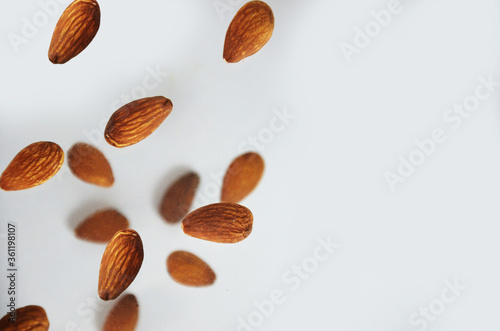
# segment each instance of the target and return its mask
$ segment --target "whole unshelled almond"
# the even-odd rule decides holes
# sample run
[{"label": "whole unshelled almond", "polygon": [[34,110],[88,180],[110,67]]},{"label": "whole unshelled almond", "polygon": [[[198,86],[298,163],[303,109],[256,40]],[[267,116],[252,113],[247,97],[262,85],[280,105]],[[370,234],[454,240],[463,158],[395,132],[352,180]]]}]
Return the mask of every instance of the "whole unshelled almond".
[{"label": "whole unshelled almond", "polygon": [[89,183],[104,187],[109,187],[113,185],[114,181],[114,176],[110,165],[108,161],[101,151],[90,145],[85,143],[78,143],[73,145],[68,152],[68,165],[73,174],[80,179],[88,183]]},{"label": "whole unshelled almond", "polygon": [[130,226],[127,218],[115,209],[104,209],[96,212],[86,218],[76,227],[75,232],[76,236],[81,239],[93,242],[106,243],[110,241],[117,231],[126,229]]},{"label": "whole unshelled almond", "polygon": [[11,191],[22,190],[34,187],[44,183],[56,174],[62,165],[64,160],[64,152],[57,143],[43,141],[31,144],[20,151],[9,164],[0,177],[0,188],[7,191]]},{"label": "whole unshelled almond", "polygon": [[118,231],[110,241],[106,248],[101,261],[98,284],[98,293],[101,299],[106,300],[111,300],[115,299],[133,282],[141,267],[144,255],[142,241],[137,232],[130,229]]},{"label": "whole unshelled almond", "polygon": [[49,323],[46,312],[42,307],[34,305],[27,306],[16,309],[15,313],[15,322],[11,321],[12,316],[8,313],[0,319],[0,330],[5,331],[47,331],[49,328]]},{"label": "whole unshelled almond", "polygon": [[190,208],[199,183],[199,176],[193,172],[189,172],[179,178],[168,188],[163,197],[160,208],[160,213],[166,222],[171,223],[176,223],[181,221],[184,216],[188,213]]},{"label": "whole unshelled almond", "polygon": [[125,105],[114,112],[107,124],[105,131],[105,138],[108,143],[115,147],[125,147],[135,144],[144,139],[156,130],[172,111],[173,106],[170,100],[162,96],[156,96],[139,99],[131,102]]},{"label": "whole unshelled almond", "polygon": [[100,24],[100,9],[96,0],[75,0],[67,7],[61,16],[55,27],[49,49],[48,55],[51,62],[55,64],[61,64],[65,63],[76,56],[86,48],[97,34]]},{"label": "whole unshelled almond", "polygon": [[139,306],[137,300],[135,296],[131,294],[126,294],[116,302],[112,309],[109,313],[104,324],[103,331],[134,331],[136,327],[138,321],[139,313]]},{"label": "whole unshelled almond", "polygon": [[171,253],[167,259],[167,269],[172,278],[177,282],[184,285],[198,287],[211,285],[215,282],[216,276],[214,272],[207,263],[195,255],[185,251],[176,251]]},{"label": "whole unshelled almond", "polygon": [[258,184],[262,176],[264,169],[264,162],[261,156],[253,151],[242,155],[233,160],[226,172],[223,182],[221,197],[221,201],[237,203],[247,196]]},{"label": "whole unshelled almond", "polygon": [[243,206],[233,203],[216,203],[199,208],[187,215],[182,222],[182,227],[185,234],[197,238],[220,243],[236,243],[248,237],[252,230],[253,222],[253,216],[250,210]]},{"label": "whole unshelled almond", "polygon": [[268,42],[272,35],[274,27],[274,16],[271,8],[264,1],[250,1],[243,6],[236,14],[230,24],[226,33],[223,56],[226,61],[230,63],[235,63],[257,52]]}]

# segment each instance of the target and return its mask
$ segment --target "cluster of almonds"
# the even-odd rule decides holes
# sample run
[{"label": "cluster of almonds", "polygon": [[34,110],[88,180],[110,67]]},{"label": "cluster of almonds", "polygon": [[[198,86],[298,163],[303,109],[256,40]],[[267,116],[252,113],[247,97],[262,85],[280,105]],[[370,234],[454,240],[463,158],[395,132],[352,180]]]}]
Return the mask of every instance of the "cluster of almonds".
[{"label": "cluster of almonds", "polygon": [[[220,202],[202,207],[188,214],[199,183],[199,176],[191,171],[177,179],[164,193],[159,212],[167,223],[182,223],[183,232],[193,237],[219,243],[236,243],[246,238],[252,232],[253,216],[250,210],[238,203],[252,191],[261,179],[264,169],[264,161],[258,153],[249,152],[238,157],[230,164],[224,177]],[[104,301],[118,298],[134,280],[140,269],[144,254],[141,238],[137,232],[129,228],[129,223],[126,217],[113,208],[98,211],[84,219],[75,229],[76,236],[85,240],[107,244],[101,260],[98,283],[98,294]],[[112,146],[120,148],[136,144],[150,135],[163,123],[172,110],[172,101],[162,96],[134,100],[113,113],[105,129],[105,140]],[[64,11],[55,28],[49,48],[49,60],[55,64],[63,64],[75,57],[89,45],[97,33],[100,23],[100,9],[96,0],[75,0]],[[274,18],[271,8],[263,1],[249,1],[238,11],[228,27],[225,39],[223,57],[229,63],[237,62],[259,51],[270,40],[274,26]],[[27,146],[17,154],[0,176],[0,188],[6,191],[24,190],[43,184],[58,172],[64,161],[64,151],[54,142],[40,141]],[[85,182],[103,187],[113,186],[114,180],[112,168],[102,152],[90,145],[78,142],[68,150],[68,166],[74,175]],[[184,251],[176,251],[167,256],[167,271],[175,281],[188,286],[206,286],[214,283],[216,276],[210,266],[194,254]],[[104,330],[135,330],[138,318],[138,304],[134,295],[128,294],[121,297],[110,312],[104,325]],[[15,323],[9,321],[9,313],[0,320],[0,330],[48,330],[49,322],[45,310],[39,306],[30,305],[17,309]]]}]

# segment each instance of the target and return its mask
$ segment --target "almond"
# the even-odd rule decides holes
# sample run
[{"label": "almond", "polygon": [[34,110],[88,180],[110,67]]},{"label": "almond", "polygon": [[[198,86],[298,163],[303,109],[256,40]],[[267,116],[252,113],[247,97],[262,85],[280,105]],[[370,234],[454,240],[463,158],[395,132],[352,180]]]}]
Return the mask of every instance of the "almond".
[{"label": "almond", "polygon": [[30,330],[37,331],[45,331],[49,329],[49,322],[45,311],[42,307],[34,305],[29,305],[15,310],[15,322],[12,322],[10,313],[8,313],[0,319],[0,330],[7,331],[26,331]]},{"label": "almond", "polygon": [[162,96],[144,98],[133,101],[125,105],[114,112],[107,124],[105,131],[105,138],[108,143],[115,147],[124,147],[135,144],[144,139],[156,130],[171,112],[173,106],[170,100]]},{"label": "almond", "polygon": [[114,181],[113,173],[110,165],[104,154],[91,145],[84,143],[78,143],[73,145],[68,152],[68,165],[73,174],[80,179],[88,183],[104,187],[109,187],[113,185]]},{"label": "almond", "polygon": [[166,222],[171,223],[175,223],[180,222],[183,218],[188,213],[195,195],[199,182],[199,177],[195,172],[190,172],[180,177],[168,188],[163,197],[160,208],[160,213]]},{"label": "almond", "polygon": [[215,282],[216,276],[214,272],[208,264],[194,254],[184,251],[174,251],[167,259],[167,269],[171,277],[177,282],[184,285],[197,287],[210,285]]},{"label": "almond", "polygon": [[52,142],[43,141],[34,143],[24,148],[17,154],[4,171],[0,177],[0,188],[7,191],[11,191],[22,190],[34,187],[44,183],[56,174],[62,165],[64,160],[64,153],[60,146]]},{"label": "almond", "polygon": [[81,239],[93,242],[106,243],[110,241],[117,231],[126,229],[130,226],[127,218],[115,209],[104,209],[96,212],[86,218],[79,224],[75,230],[76,236]]},{"label": "almond", "polygon": [[220,243],[236,243],[248,237],[252,230],[253,222],[253,216],[250,210],[243,206],[232,203],[216,203],[199,208],[187,215],[182,222],[182,227],[185,234],[197,238]]},{"label": "almond", "polygon": [[251,192],[252,192],[259,182],[262,176],[264,169],[264,162],[261,156],[254,152],[249,152],[238,157],[232,162],[226,172],[223,182],[221,198],[221,201],[237,203],[247,196]]},{"label": "almond", "polygon": [[104,324],[103,331],[134,331],[136,327],[138,321],[139,313],[139,306],[137,300],[135,296],[131,294],[127,294],[117,301],[108,315]]},{"label": "almond", "polygon": [[61,16],[55,27],[49,49],[48,55],[51,62],[55,64],[62,64],[67,62],[83,51],[91,42],[97,33],[100,25],[100,9],[96,0],[75,0],[67,7]]},{"label": "almond", "polygon": [[118,231],[109,242],[102,257],[99,274],[98,287],[98,293],[101,299],[106,300],[111,300],[115,299],[132,283],[139,271],[144,257],[142,241],[137,232],[130,229]]},{"label": "almond", "polygon": [[256,53],[268,42],[272,35],[274,27],[274,16],[271,8],[264,1],[250,1],[243,6],[236,14],[230,24],[226,33],[224,47],[223,58],[229,63],[236,63],[243,59]]}]

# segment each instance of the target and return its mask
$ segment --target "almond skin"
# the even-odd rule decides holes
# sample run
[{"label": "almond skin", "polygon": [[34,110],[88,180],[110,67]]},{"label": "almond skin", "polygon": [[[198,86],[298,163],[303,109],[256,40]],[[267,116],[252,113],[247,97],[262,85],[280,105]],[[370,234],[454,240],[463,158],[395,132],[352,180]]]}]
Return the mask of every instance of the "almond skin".
[{"label": "almond skin", "polygon": [[180,177],[168,188],[163,197],[160,208],[160,213],[165,221],[169,223],[179,223],[190,210],[199,182],[199,177],[195,172],[190,172]]},{"label": "almond skin", "polygon": [[97,33],[100,25],[100,9],[96,0],[75,0],[67,7],[61,16],[55,27],[49,49],[48,56],[50,61],[55,64],[62,64],[67,62],[83,51],[91,42]]},{"label": "almond skin", "polygon": [[9,313],[4,316],[0,320],[0,330],[7,331],[47,331],[49,328],[49,322],[45,311],[42,307],[34,305],[31,305],[16,309],[16,313],[15,322],[13,323],[8,319],[11,318]]},{"label": "almond skin", "polygon": [[138,321],[139,313],[139,306],[137,300],[135,296],[131,294],[126,294],[116,302],[112,309],[109,313],[104,324],[103,331],[134,331],[136,327]]},{"label": "almond skin", "polygon": [[68,165],[73,174],[80,179],[88,183],[104,187],[109,187],[113,185],[114,181],[113,173],[110,165],[103,153],[91,145],[84,143],[78,143],[73,145],[68,152]]},{"label": "almond skin", "polygon": [[98,293],[101,299],[106,301],[115,299],[133,282],[141,267],[144,255],[142,241],[137,232],[130,229],[118,231],[110,241],[106,248],[101,261],[98,284]]},{"label": "almond skin", "polygon": [[274,16],[271,8],[264,1],[250,1],[243,6],[236,14],[230,24],[226,33],[224,46],[223,57],[228,63],[236,63],[243,59],[256,53],[268,42],[272,35],[274,27]]},{"label": "almond skin", "polygon": [[194,254],[184,251],[174,251],[167,259],[167,269],[171,277],[177,282],[183,285],[198,287],[211,285],[215,282],[216,276],[214,272],[208,264]]},{"label": "almond skin", "polygon": [[223,182],[221,197],[221,201],[228,202],[237,203],[244,199],[248,194],[252,192],[259,182],[263,174],[264,168],[264,162],[261,156],[254,152],[249,152],[238,157],[232,162],[226,172]]},{"label": "almond skin", "polygon": [[75,233],[78,238],[88,241],[99,243],[106,243],[110,241],[117,231],[126,229],[130,226],[127,218],[115,209],[104,209],[96,212],[84,219],[75,229]]},{"label": "almond skin", "polygon": [[186,216],[182,222],[182,227],[185,234],[197,238],[219,243],[234,243],[239,242],[248,237],[252,230],[253,222],[253,216],[250,210],[243,206],[232,203],[217,203],[202,207],[192,212]]},{"label": "almond skin", "polygon": [[114,112],[107,124],[105,131],[105,139],[111,145],[119,148],[129,146],[135,144],[144,139],[152,133],[158,128],[171,112],[173,107],[172,102],[168,99],[162,96],[144,98],[133,101],[125,105]]},{"label": "almond skin", "polygon": [[52,142],[48,142],[44,141],[31,144],[20,151],[9,164],[0,177],[0,188],[7,191],[11,191],[22,190],[34,187],[44,183],[56,174],[62,165],[64,160],[64,153],[60,146]]}]

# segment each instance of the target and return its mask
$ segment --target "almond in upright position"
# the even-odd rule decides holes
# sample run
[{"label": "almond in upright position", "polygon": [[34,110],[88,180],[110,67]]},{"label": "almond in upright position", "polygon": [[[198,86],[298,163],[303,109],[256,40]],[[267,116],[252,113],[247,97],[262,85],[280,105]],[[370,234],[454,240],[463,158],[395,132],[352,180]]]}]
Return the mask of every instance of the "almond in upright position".
[{"label": "almond in upright position", "polygon": [[247,196],[258,184],[262,176],[264,169],[264,162],[261,156],[254,152],[249,152],[238,157],[232,162],[226,172],[223,182],[221,198],[221,201],[228,202],[237,203]]},{"label": "almond in upright position", "polygon": [[131,102],[125,105],[114,112],[107,124],[105,131],[105,138],[108,143],[115,147],[125,147],[135,144],[144,139],[156,130],[172,111],[172,102],[168,99],[162,96],[156,96],[139,99]]},{"label": "almond in upright position", "polygon": [[160,208],[160,213],[166,222],[171,223],[176,223],[181,221],[184,216],[188,213],[190,208],[199,183],[199,176],[193,172],[189,172],[179,178],[168,188],[163,197]]},{"label": "almond in upright position", "polygon": [[90,145],[85,143],[78,143],[73,145],[68,152],[68,164],[70,169],[74,175],[83,181],[103,187],[109,187],[113,185],[114,181],[113,173],[110,165],[108,161],[101,151]]},{"label": "almond in upright position", "polygon": [[139,306],[137,300],[135,296],[131,294],[127,294],[117,301],[108,315],[104,324],[103,331],[134,331],[138,321],[139,313]]},{"label": "almond in upright position", "polygon": [[268,42],[272,35],[274,27],[274,16],[271,8],[264,1],[250,1],[243,6],[236,14],[230,24],[226,33],[223,56],[226,61],[230,63],[236,63],[243,59],[256,53]]},{"label": "almond in upright position", "polygon": [[102,243],[106,243],[110,241],[117,231],[129,228],[129,223],[126,217],[116,210],[114,209],[104,209],[96,212],[86,218],[76,227],[75,232],[76,236],[81,239],[93,242]]},{"label": "almond in upright position", "polygon": [[42,307],[34,305],[27,306],[16,309],[16,315],[15,322],[11,322],[9,319],[11,318],[10,314],[8,313],[0,319],[0,330],[5,331],[26,331],[30,330],[37,331],[47,331],[49,328],[49,323],[46,312]]},{"label": "almond in upright position", "polygon": [[100,9],[96,0],[75,0],[64,11],[56,25],[50,45],[48,55],[51,62],[55,64],[62,64],[67,62],[76,56],[86,48],[97,34],[100,24]]},{"label": "almond in upright position", "polygon": [[34,187],[44,183],[56,174],[62,165],[64,160],[64,153],[60,146],[52,142],[47,142],[43,141],[34,143],[24,148],[17,154],[4,171],[0,177],[0,188],[7,191],[11,191],[22,190]]},{"label": "almond in upright position", "polygon": [[184,251],[176,251],[171,253],[167,259],[167,269],[172,278],[177,282],[184,285],[197,287],[206,286],[213,284],[216,278],[215,274],[208,264],[194,254]]},{"label": "almond in upright position", "polygon": [[132,283],[139,271],[144,257],[142,241],[137,232],[132,229],[118,231],[110,241],[106,248],[101,261],[98,284],[98,293],[101,299],[106,301],[115,299]]},{"label": "almond in upright position", "polygon": [[248,237],[252,230],[253,224],[253,216],[250,210],[243,206],[233,203],[217,203],[202,207],[192,212],[186,216],[182,222],[182,227],[185,234],[197,238],[220,243],[236,243]]}]

